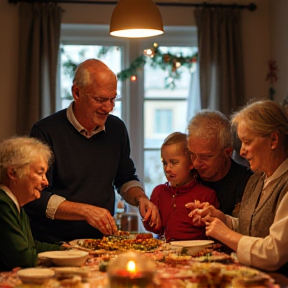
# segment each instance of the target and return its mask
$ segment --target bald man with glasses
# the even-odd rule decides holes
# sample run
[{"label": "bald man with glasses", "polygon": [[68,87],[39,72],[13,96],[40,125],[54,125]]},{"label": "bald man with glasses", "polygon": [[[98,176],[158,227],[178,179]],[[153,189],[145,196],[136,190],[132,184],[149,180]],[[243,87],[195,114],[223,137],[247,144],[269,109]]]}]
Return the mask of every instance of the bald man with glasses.
[{"label": "bald man with glasses", "polygon": [[62,110],[35,123],[30,134],[48,143],[54,153],[55,161],[48,173],[50,186],[42,192],[41,198],[26,205],[26,210],[31,220],[31,226],[34,238],[41,241],[50,242],[69,241],[74,239],[91,238],[100,238],[104,235],[110,235],[117,234],[117,228],[113,217],[115,202],[115,188],[130,205],[139,206],[139,211],[144,221],[148,221],[151,226],[157,226],[159,215],[157,207],[149,201],[137,176],[133,161],[130,157],[130,141],[125,125],[118,117],[110,114],[114,107],[117,96],[117,76],[102,62],[95,59],[89,59],[78,65],[72,87],[72,92],[74,100],[67,109]]}]

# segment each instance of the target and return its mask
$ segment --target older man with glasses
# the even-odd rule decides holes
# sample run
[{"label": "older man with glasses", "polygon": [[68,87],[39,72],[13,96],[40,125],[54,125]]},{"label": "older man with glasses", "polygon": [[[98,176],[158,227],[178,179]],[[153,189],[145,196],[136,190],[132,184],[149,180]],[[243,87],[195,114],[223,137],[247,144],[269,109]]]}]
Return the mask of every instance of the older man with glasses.
[{"label": "older man with glasses", "polygon": [[[233,150],[233,140],[230,123],[226,116],[217,111],[202,110],[193,117],[190,122],[188,128],[188,147],[190,151],[194,168],[198,171],[200,182],[216,191],[216,195],[220,205],[220,210],[225,214],[232,215],[233,209],[236,214],[237,206],[241,201],[246,184],[252,174],[250,169],[237,163],[231,158]],[[189,205],[193,208],[193,204],[189,204]]]},{"label": "older man with glasses", "polygon": [[156,226],[159,216],[157,207],[149,201],[137,176],[135,167],[130,155],[130,146],[129,137],[125,125],[122,120],[110,114],[115,105],[117,86],[117,79],[115,74],[101,61],[94,59],[88,59],[79,65],[75,73],[75,77],[73,81],[72,92],[74,100],[69,107],[35,123],[31,131],[31,136],[39,138],[49,144],[53,151],[55,158],[55,162],[48,175],[50,186],[42,192],[41,198],[28,204],[25,208],[31,220],[31,226],[34,238],[38,240],[49,242],[67,241],[82,238],[100,238],[104,235],[110,235],[118,233],[113,216],[115,201],[115,188],[128,203],[139,207],[140,215],[152,226]]}]

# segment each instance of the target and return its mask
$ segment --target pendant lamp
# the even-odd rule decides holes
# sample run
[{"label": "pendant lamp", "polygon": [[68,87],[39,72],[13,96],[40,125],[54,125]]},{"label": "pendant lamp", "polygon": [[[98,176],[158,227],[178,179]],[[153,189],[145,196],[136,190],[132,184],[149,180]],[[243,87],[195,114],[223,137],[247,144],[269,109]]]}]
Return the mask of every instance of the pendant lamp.
[{"label": "pendant lamp", "polygon": [[159,10],[156,4],[151,0],[120,0],[116,6],[113,11],[110,23],[110,35],[119,37],[136,38],[149,37],[164,34],[163,23],[161,15]]}]

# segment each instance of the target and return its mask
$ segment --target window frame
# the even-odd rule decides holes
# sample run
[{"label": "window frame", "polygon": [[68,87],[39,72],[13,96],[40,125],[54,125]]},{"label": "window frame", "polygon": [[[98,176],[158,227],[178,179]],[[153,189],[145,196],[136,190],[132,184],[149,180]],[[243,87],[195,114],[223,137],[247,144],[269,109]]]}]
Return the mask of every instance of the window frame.
[{"label": "window frame", "polygon": [[[153,43],[157,43],[161,46],[197,46],[197,31],[195,26],[164,26],[164,35],[146,38],[130,39],[115,37],[109,35],[109,25],[87,24],[75,24],[61,23],[60,44],[72,44],[107,45],[121,46],[123,50],[123,54],[122,67],[129,67],[131,62],[144,52],[143,50],[151,47]],[[137,170],[137,174],[140,180],[144,179],[144,108],[144,75],[143,71],[139,71],[136,82],[132,82],[128,80],[123,81],[121,89],[122,113],[122,119],[125,123],[130,137],[131,147],[131,156],[135,164]],[[60,79],[59,74],[57,88],[57,110],[61,110]]]}]

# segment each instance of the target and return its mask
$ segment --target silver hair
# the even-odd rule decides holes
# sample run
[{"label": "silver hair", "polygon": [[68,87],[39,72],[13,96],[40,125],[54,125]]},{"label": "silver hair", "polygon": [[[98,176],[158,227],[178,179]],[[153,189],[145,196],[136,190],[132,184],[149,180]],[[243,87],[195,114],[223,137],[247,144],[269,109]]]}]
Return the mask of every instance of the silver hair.
[{"label": "silver hair", "polygon": [[25,177],[29,172],[30,164],[38,159],[42,157],[46,160],[48,165],[50,165],[53,159],[53,154],[49,146],[43,143],[38,139],[26,136],[16,136],[8,139],[4,140],[0,143],[0,183],[4,183],[4,182],[7,177],[7,171],[9,167],[13,168],[18,178]]},{"label": "silver hair", "polygon": [[218,111],[202,110],[195,115],[190,121],[188,127],[188,137],[196,137],[205,138],[208,140],[215,137],[219,141],[220,147],[224,149],[229,147],[233,147],[233,139],[232,135],[231,126],[229,120],[225,115]]}]

